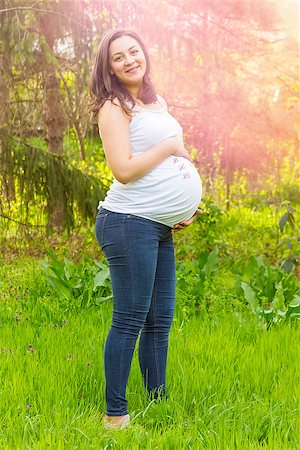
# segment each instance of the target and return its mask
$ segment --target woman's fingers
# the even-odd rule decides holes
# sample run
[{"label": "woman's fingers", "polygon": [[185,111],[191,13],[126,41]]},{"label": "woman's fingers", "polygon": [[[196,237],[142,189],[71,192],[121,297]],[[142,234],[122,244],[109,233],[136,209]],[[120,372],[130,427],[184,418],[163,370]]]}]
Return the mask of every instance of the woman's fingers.
[{"label": "woman's fingers", "polygon": [[179,223],[174,225],[173,230],[176,231],[182,230],[184,228],[192,224],[192,223],[198,215],[202,213],[203,212],[199,209],[197,209],[193,216],[189,219],[185,221],[183,221]]}]

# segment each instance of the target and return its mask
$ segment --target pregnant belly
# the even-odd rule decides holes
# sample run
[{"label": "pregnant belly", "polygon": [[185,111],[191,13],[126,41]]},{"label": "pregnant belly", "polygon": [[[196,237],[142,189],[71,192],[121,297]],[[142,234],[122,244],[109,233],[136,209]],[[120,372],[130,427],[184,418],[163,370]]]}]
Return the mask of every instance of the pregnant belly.
[{"label": "pregnant belly", "polygon": [[100,202],[102,206],[115,212],[128,213],[143,217],[173,227],[175,224],[188,219],[194,214],[198,207],[202,196],[202,185],[200,177],[193,164],[184,158],[178,157],[170,156],[152,171],[142,178],[133,182],[123,185],[115,180],[104,202]]},{"label": "pregnant belly", "polygon": [[171,156],[155,169],[154,174],[160,181],[158,187],[160,188],[156,194],[156,201],[153,205],[153,218],[170,226],[188,219],[194,214],[198,207],[202,196],[202,183],[199,175],[193,164],[184,158]]}]

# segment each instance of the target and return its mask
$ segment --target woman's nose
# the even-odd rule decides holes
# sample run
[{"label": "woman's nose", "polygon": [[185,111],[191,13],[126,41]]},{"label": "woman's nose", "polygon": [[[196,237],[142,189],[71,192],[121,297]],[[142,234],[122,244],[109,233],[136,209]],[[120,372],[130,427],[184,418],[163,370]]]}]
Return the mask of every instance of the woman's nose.
[{"label": "woman's nose", "polygon": [[134,61],[134,57],[133,59],[132,55],[127,55],[129,56],[126,56],[125,60],[125,64],[127,65],[131,65]]}]

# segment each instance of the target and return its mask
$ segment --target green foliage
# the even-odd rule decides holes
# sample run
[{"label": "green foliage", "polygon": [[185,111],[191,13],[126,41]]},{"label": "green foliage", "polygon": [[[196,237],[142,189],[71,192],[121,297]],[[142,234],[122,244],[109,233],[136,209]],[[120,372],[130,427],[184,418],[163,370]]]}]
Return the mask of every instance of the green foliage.
[{"label": "green foliage", "polygon": [[[1,153],[0,178],[5,187],[9,180],[14,180],[15,192],[19,193],[20,197],[18,200],[25,208],[27,212],[27,219],[29,213],[33,211],[36,206],[43,204],[45,217],[49,221],[53,213],[53,208],[58,200],[63,209],[62,211],[65,227],[69,229],[74,227],[74,213],[76,212],[85,220],[90,219],[94,220],[98,201],[104,197],[106,188],[102,186],[100,181],[91,175],[87,175],[80,170],[70,165],[63,157],[48,153],[36,147],[29,146],[26,144],[14,141],[10,141],[4,152]],[[9,206],[2,204],[2,209]]]},{"label": "green foliage", "polygon": [[47,252],[51,262],[44,261],[41,267],[47,281],[60,298],[62,306],[65,311],[76,309],[91,307],[93,305],[98,305],[112,298],[109,270],[105,262],[93,262],[86,256],[80,264],[76,264],[67,258],[64,258],[64,262],[59,261],[53,252],[49,249]]},{"label": "green foliage", "polygon": [[179,299],[180,306],[186,315],[198,313],[209,305],[205,304],[205,289],[211,283],[218,272],[218,255],[219,251],[216,245],[210,253],[201,253],[198,259],[185,262],[179,262],[177,274],[177,292]]},{"label": "green foliage", "polygon": [[187,260],[198,259],[200,253],[205,253],[209,254],[217,245],[223,252],[226,245],[222,239],[222,225],[225,213],[222,208],[212,201],[212,199],[208,196],[203,199],[200,206],[202,212],[193,223],[192,227],[188,227],[183,233],[175,233],[174,237],[177,250],[177,255],[178,259],[182,260],[189,259]]},{"label": "green foliage", "polygon": [[[203,213],[184,233],[177,235],[175,245],[178,249],[178,278],[177,301],[183,317],[188,317],[200,312],[212,314],[226,310],[243,310],[247,304],[253,312],[268,325],[286,320],[298,318],[299,291],[298,268],[298,238],[290,235],[297,233],[296,220],[296,211],[287,203],[283,204],[287,211],[281,222],[283,238],[278,246],[279,230],[277,223],[278,211],[276,207],[266,207],[254,210],[244,207],[231,208],[225,215],[223,210],[207,199],[202,204]],[[207,262],[208,256],[217,245],[218,251],[218,270],[207,277],[203,267]],[[250,261],[245,266],[245,259]]]},{"label": "green foliage", "polygon": [[[105,412],[105,385],[103,365],[103,347],[111,320],[112,302],[104,302],[100,308],[96,307],[69,310],[65,314],[63,306],[50,316],[44,310],[57,303],[57,293],[49,289],[36,263],[19,259],[15,263],[0,268],[0,372],[1,386],[0,407],[0,446],[5,450],[29,448],[38,449],[149,449],[245,450],[262,449],[299,449],[299,323],[281,325],[267,330],[258,326],[254,316],[245,313],[241,316],[217,312],[212,318],[197,316],[183,321],[177,309],[170,335],[167,375],[168,401],[156,402],[147,400],[142,382],[137,355],[133,359],[127,390],[132,426],[119,433],[112,433],[102,427],[102,417]],[[212,281],[216,281],[220,274],[220,267]],[[2,306],[7,305],[5,315]]]},{"label": "green foliage", "polygon": [[249,263],[245,266],[243,276],[240,280],[240,286],[251,311],[266,322],[269,327],[273,323],[281,322],[284,319],[300,319],[300,288],[296,278],[290,272],[289,274],[277,267],[271,267],[268,262],[265,263],[262,257],[252,258]]},{"label": "green foliage", "polygon": [[209,196],[203,199],[201,204],[202,212],[199,223],[199,232],[202,237],[206,241],[205,243],[208,248],[215,245],[219,238],[219,228],[222,218],[225,213],[224,209],[223,209],[213,201]]},{"label": "green foliage", "polygon": [[284,253],[284,259],[282,265],[282,269],[287,272],[291,272],[294,268],[298,266],[300,262],[299,251],[300,253],[300,233],[298,228],[296,225],[295,213],[295,209],[290,206],[290,202],[285,201],[282,205],[286,207],[286,211],[279,221],[278,225],[282,235],[288,224],[294,235],[285,236],[283,240],[279,242],[277,247],[283,249],[283,248],[287,249],[287,253],[288,254]]},{"label": "green foliage", "polygon": [[282,217],[279,222],[279,227],[281,232],[283,232],[284,229],[286,224],[289,223],[294,230],[295,226],[295,220],[294,216],[295,210],[291,207],[288,204],[287,207],[287,211]]}]

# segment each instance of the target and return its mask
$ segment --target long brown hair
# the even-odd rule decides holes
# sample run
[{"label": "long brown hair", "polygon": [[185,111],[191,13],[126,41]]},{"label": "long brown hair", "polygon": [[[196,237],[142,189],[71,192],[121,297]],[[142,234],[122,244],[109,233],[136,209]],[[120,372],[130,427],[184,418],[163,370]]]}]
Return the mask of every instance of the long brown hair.
[{"label": "long brown hair", "polygon": [[146,69],[141,90],[138,97],[146,104],[152,103],[157,100],[155,89],[150,79],[150,61],[148,53],[139,35],[133,31],[127,30],[114,30],[105,34],[100,43],[96,56],[90,82],[90,92],[92,99],[90,109],[94,118],[96,118],[101,107],[107,99],[111,100],[118,98],[121,106],[126,113],[130,115],[130,109],[127,102],[134,108],[135,102],[132,96],[125,86],[121,84],[115,76],[110,74],[109,49],[112,42],[117,39],[123,36],[129,36],[135,39],[143,50],[146,61]]}]

